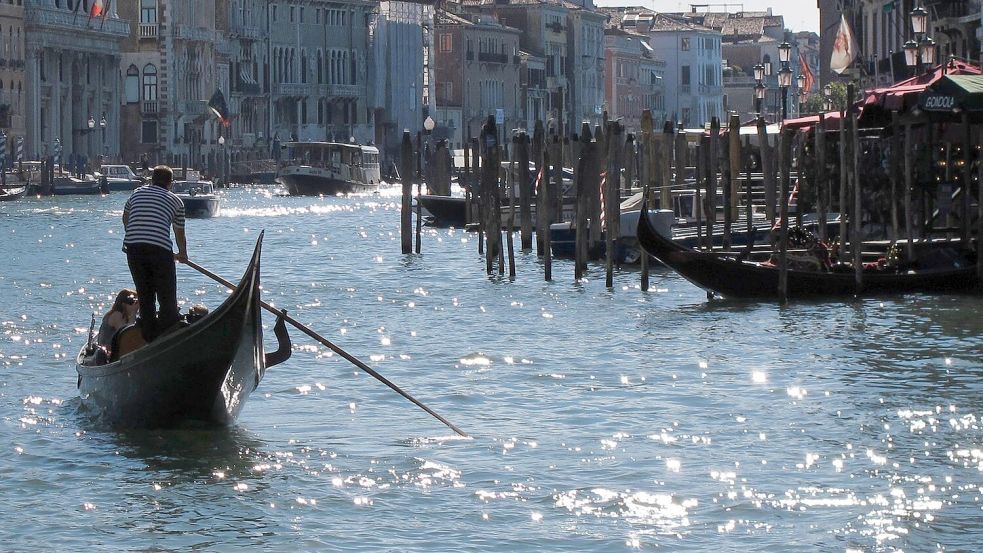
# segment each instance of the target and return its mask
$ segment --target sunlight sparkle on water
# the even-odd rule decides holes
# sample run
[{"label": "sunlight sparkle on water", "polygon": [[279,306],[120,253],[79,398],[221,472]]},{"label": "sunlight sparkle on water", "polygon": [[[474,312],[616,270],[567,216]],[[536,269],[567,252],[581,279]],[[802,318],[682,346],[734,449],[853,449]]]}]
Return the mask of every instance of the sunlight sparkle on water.
[{"label": "sunlight sparkle on water", "polygon": [[752,371],[752,381],[757,384],[763,384],[767,382],[767,374],[763,371]]}]

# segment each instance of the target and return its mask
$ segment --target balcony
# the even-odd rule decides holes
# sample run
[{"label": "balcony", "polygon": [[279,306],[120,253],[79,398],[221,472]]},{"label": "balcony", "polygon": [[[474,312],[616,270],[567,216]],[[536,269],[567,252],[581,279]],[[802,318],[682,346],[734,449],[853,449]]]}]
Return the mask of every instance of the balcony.
[{"label": "balcony", "polygon": [[184,101],[177,104],[178,109],[182,115],[195,116],[204,115],[206,112],[206,106],[207,102],[200,100],[195,101]]},{"label": "balcony", "polygon": [[483,62],[499,63],[504,64],[508,63],[508,56],[505,54],[492,53],[484,52],[479,52],[478,57],[478,61]]},{"label": "balcony", "polygon": [[328,85],[320,85],[320,91],[322,96],[328,97],[351,98],[357,98],[365,96],[365,91],[364,86],[360,85],[326,84]]},{"label": "balcony", "polygon": [[114,36],[124,38],[130,35],[130,25],[125,20],[113,18],[106,18],[97,26],[90,26],[89,17],[79,17],[71,11],[39,6],[32,6],[30,10],[25,10],[24,19],[26,24],[42,27],[50,27],[71,32],[78,32],[83,30],[87,33]]},{"label": "balcony", "polygon": [[300,98],[310,96],[315,87],[309,84],[295,83],[277,83],[273,85],[272,90],[273,94],[282,97],[291,97]]},{"label": "balcony", "polygon": [[158,27],[157,23],[139,23],[139,39],[156,39],[158,36]]},{"label": "balcony", "polygon": [[241,40],[259,40],[264,38],[264,33],[260,28],[252,25],[244,24],[235,24],[230,30],[230,34],[233,38],[237,38]]},{"label": "balcony", "polygon": [[175,37],[178,39],[197,42],[215,42],[217,34],[214,30],[201,27],[195,27],[187,25],[177,25],[175,29]]},{"label": "balcony", "polygon": [[141,113],[144,115],[157,115],[159,106],[157,100],[152,101],[143,101],[141,104]]}]

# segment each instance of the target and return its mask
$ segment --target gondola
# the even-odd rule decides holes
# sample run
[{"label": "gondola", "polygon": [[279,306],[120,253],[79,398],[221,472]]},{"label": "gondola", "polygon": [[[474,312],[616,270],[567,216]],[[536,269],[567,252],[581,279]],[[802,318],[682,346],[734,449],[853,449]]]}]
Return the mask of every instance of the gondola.
[{"label": "gondola", "polygon": [[0,201],[12,201],[21,199],[25,195],[27,188],[25,187],[14,188],[0,189]]},{"label": "gondola", "polygon": [[261,319],[260,274],[261,233],[248,267],[236,288],[221,305],[195,322],[180,327],[133,351],[128,351],[127,344],[132,341],[143,342],[135,325],[121,329],[115,338],[112,357],[100,364],[99,351],[87,343],[77,358],[78,387],[83,409],[97,421],[112,427],[137,428],[163,428],[190,425],[219,426],[233,424],[251,392],[256,389],[267,368],[289,357],[290,345],[282,317],[274,328],[280,347],[275,354],[264,355]]},{"label": "gondola", "polygon": [[[779,268],[773,265],[740,260],[737,256],[697,251],[677,244],[661,235],[650,224],[649,217],[639,217],[637,232],[639,243],[644,250],[697,286],[725,297],[738,298],[778,297]],[[980,285],[974,259],[967,255],[950,257],[948,262],[935,264],[928,268],[919,268],[915,264],[903,271],[888,269],[865,270],[862,276],[862,293],[869,294],[920,292],[953,292],[971,289]],[[854,271],[842,272],[812,271],[789,269],[787,273],[787,291],[789,297],[849,296],[858,293]]]}]

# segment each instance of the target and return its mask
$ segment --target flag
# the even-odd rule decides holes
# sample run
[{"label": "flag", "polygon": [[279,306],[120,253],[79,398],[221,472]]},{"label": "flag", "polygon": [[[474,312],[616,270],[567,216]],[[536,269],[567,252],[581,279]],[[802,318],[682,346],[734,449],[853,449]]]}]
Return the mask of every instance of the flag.
[{"label": "flag", "polygon": [[844,15],[841,15],[841,19],[840,26],[835,39],[833,51],[830,63],[830,69],[838,74],[844,73],[853,63],[859,52],[859,47],[851,28]]},{"label": "flag", "polygon": [[89,12],[89,18],[103,16],[105,12],[104,0],[93,0]]},{"label": "flag", "polygon": [[800,51],[799,57],[800,73],[804,78],[804,88],[802,92],[803,98],[807,98],[814,86],[815,81],[815,77],[809,65],[803,52]]},{"label": "flag", "polygon": [[228,113],[228,108],[224,96],[218,88],[209,100],[207,106],[216,115],[223,126],[228,127],[230,124]]}]

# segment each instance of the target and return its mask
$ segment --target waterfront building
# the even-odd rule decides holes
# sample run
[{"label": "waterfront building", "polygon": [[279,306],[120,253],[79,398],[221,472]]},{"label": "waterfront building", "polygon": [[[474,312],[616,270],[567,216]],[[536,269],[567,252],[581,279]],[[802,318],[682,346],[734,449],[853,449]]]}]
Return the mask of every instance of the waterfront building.
[{"label": "waterfront building", "polygon": [[[362,0],[277,0],[270,3],[270,53],[271,64],[269,108],[272,114],[270,134],[279,140],[330,141],[369,143],[374,140],[369,92],[370,26],[375,4]],[[387,16],[393,11],[391,5],[379,10]]]},{"label": "waterfront building", "polygon": [[713,117],[722,117],[724,113],[722,79],[721,33],[680,16],[661,13],[639,7],[617,7],[604,10],[611,16],[611,24],[624,30],[648,36],[655,58],[664,60],[666,64],[664,76],[665,108],[669,118],[688,127],[701,126]]},{"label": "waterfront building", "polygon": [[520,50],[520,104],[524,106],[523,127],[530,132],[534,131],[537,120],[546,124],[549,113],[547,109],[549,94],[546,84],[546,61],[544,57],[534,55],[524,51]]},{"label": "waterfront building", "polygon": [[[556,128],[562,134],[580,130],[579,115],[572,109],[573,95],[570,89],[578,81],[571,76],[574,65],[571,59],[571,44],[568,35],[570,24],[568,20],[569,6],[559,1],[533,0],[466,0],[465,5],[484,13],[493,14],[504,25],[521,31],[519,49],[530,57],[544,59],[545,96],[545,123]],[[522,114],[506,114],[506,118],[519,118],[528,122],[531,118],[528,113]]]},{"label": "waterfront building", "polygon": [[[753,76],[754,65],[761,64],[767,68],[763,83],[766,88],[766,96],[762,103],[762,112],[766,117],[777,121],[782,111],[783,91],[779,88],[778,75],[780,68],[778,48],[785,41],[792,46],[789,65],[794,76],[800,74],[798,42],[786,32],[783,16],[772,14],[771,9],[761,12],[692,12],[678,15],[703,26],[718,31],[721,38],[721,54],[724,65],[723,85],[725,96],[725,112],[737,112],[745,119],[756,114],[754,89],[757,83]],[[796,88],[792,87],[787,91],[787,110],[789,117],[797,117],[800,97]]]},{"label": "waterfront building", "polygon": [[[26,106],[24,85],[25,81],[25,60],[26,56],[25,45],[24,8],[21,2],[13,3],[0,3],[0,128],[6,135],[6,160],[8,164],[15,159],[15,148],[18,143],[24,144],[26,129],[26,121],[25,114]],[[31,159],[31,155],[25,150],[23,159]]]},{"label": "waterfront building", "polygon": [[[123,76],[125,94],[123,111],[123,161],[133,163],[146,156],[150,163],[166,163],[177,166],[188,166],[214,173],[219,151],[219,138],[225,130],[207,105],[217,90],[227,99],[229,91],[229,59],[224,24],[225,0],[136,0],[118,3],[120,17],[132,22],[118,68]],[[229,118],[235,117],[236,113],[228,113]]]},{"label": "waterfront building", "polygon": [[503,109],[503,127],[507,129],[526,127],[520,84],[519,30],[501,25],[491,14],[466,14],[462,16],[441,10],[437,15],[436,70],[436,101],[433,116],[437,125],[434,138],[448,138],[451,143],[459,145],[470,136],[476,136],[488,115],[495,114],[497,109]]},{"label": "waterfront building", "polygon": [[227,7],[228,49],[230,53],[230,75],[228,105],[230,113],[236,114],[227,130],[226,143],[231,160],[271,158],[272,137],[271,104],[269,65],[272,44],[271,40],[272,28],[269,13],[272,9],[272,4],[266,0],[230,0]]},{"label": "waterfront building", "polygon": [[422,131],[424,122],[434,106],[435,91],[433,55],[434,13],[432,4],[407,1],[383,1],[378,3],[378,13],[371,25],[372,65],[371,107],[374,111],[374,139],[383,158],[384,173],[398,158],[403,131],[408,129],[413,136]]},{"label": "waterfront building", "polygon": [[605,80],[604,65],[605,61],[604,40],[604,32],[607,16],[596,9],[592,0],[571,0],[563,3],[567,10],[566,24],[567,28],[567,45],[570,82],[570,123],[579,129],[580,123],[587,122],[593,127],[602,123],[603,107],[605,99]]},{"label": "waterfront building", "polygon": [[[56,142],[61,149],[63,162],[70,153],[87,157],[93,164],[101,154],[116,159],[120,151],[120,115],[121,86],[119,75],[121,42],[129,33],[130,25],[117,14],[117,3],[112,3],[105,15],[94,17],[81,8],[89,8],[89,2],[62,0],[24,0],[23,5],[25,47],[23,88],[25,136],[25,156],[38,157],[54,153]],[[8,36],[12,27],[3,30]]]},{"label": "waterfront building", "polygon": [[648,36],[629,32],[616,28],[609,28],[604,31],[605,53],[605,72],[607,76],[605,89],[605,107],[611,119],[621,118],[623,123],[629,132],[640,132],[642,112],[647,109],[652,111],[653,120],[660,121],[665,118],[664,93],[663,84],[664,62],[655,59],[652,49],[648,44]]}]

